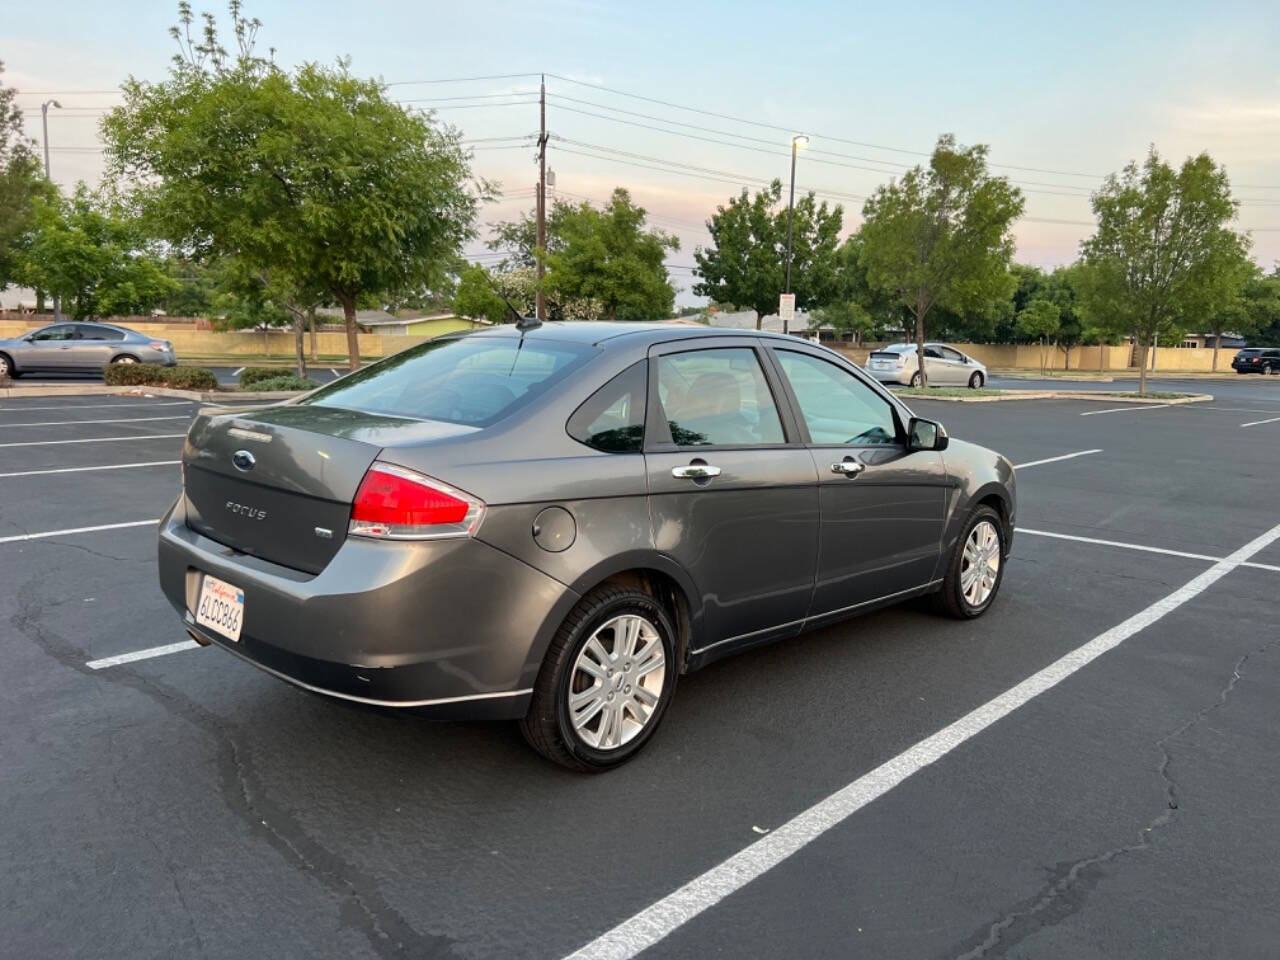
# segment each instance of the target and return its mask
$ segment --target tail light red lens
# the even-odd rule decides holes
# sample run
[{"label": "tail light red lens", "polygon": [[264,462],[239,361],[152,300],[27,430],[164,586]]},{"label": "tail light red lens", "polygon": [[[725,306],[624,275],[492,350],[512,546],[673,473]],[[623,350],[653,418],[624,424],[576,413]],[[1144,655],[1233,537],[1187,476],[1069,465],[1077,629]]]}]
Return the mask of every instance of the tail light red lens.
[{"label": "tail light red lens", "polygon": [[364,476],[353,501],[349,530],[351,535],[385,539],[435,539],[473,535],[483,517],[484,503],[461,491],[410,469],[375,461]]}]

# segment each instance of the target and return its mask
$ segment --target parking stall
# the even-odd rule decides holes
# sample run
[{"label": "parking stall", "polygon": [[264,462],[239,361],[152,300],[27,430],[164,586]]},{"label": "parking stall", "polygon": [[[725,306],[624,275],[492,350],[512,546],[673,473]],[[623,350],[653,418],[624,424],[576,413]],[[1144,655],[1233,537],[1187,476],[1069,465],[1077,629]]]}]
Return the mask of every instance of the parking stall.
[{"label": "parking stall", "polygon": [[166,398],[88,397],[0,399],[0,630],[10,684],[0,685],[1,793],[12,829],[0,832],[0,921],[14,955],[303,955],[323,957],[1063,956],[1160,956],[1263,956],[1280,938],[1272,906],[1280,886],[1280,841],[1267,826],[1280,764],[1273,747],[1280,662],[1274,598],[1280,585],[1280,513],[1275,508],[1280,422],[1247,410],[1280,410],[1280,390],[1260,381],[1205,404],[1127,408],[1082,401],[914,405],[958,436],[1004,451],[1019,467],[1019,527],[1001,596],[984,618],[959,624],[911,603],[732,658],[682,679],[661,733],[635,762],[599,778],[573,775],[537,759],[509,724],[447,724],[326,699],[290,687],[219,651],[192,646],[156,584],[154,523],[178,492],[181,438],[198,405]]}]

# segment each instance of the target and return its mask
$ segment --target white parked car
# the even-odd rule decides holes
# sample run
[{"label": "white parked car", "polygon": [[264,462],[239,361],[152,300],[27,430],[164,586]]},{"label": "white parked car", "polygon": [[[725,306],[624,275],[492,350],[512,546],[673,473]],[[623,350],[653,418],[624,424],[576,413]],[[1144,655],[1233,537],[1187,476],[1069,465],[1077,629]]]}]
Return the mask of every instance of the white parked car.
[{"label": "white parked car", "polygon": [[[987,380],[987,370],[983,364],[951,346],[934,342],[924,344],[925,370],[929,386],[967,386],[974,389],[982,388]],[[898,343],[870,352],[865,370],[881,382],[913,386],[919,386],[921,381],[916,343]]]}]

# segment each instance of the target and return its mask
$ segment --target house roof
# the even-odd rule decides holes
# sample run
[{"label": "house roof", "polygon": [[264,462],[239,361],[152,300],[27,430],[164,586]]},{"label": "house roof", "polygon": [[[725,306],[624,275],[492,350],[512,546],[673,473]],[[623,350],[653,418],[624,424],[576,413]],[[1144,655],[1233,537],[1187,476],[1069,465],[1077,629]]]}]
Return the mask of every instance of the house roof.
[{"label": "house roof", "polygon": [[[756,329],[756,315],[754,310],[732,312],[716,312],[708,315],[708,324],[713,327],[737,329]],[[805,332],[812,328],[810,318],[806,311],[798,310],[788,328],[788,333],[798,333]],[[780,333],[784,330],[781,319],[776,313],[762,317],[760,329],[772,332]]]}]

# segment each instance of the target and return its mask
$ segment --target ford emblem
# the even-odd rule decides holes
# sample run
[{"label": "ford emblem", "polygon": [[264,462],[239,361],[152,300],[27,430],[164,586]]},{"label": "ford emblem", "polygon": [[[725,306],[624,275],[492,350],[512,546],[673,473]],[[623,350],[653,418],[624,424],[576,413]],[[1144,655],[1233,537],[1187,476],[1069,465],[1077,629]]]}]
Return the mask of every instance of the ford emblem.
[{"label": "ford emblem", "polygon": [[247,472],[252,470],[256,463],[256,459],[252,453],[246,450],[237,450],[232,457],[233,464],[240,472]]}]

